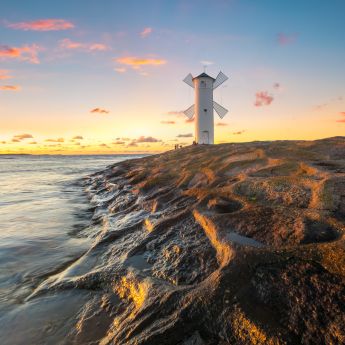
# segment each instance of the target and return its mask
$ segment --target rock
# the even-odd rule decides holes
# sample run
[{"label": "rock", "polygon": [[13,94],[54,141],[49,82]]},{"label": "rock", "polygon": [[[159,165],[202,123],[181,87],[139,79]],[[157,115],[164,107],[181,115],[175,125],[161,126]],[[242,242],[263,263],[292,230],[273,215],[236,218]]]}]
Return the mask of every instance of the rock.
[{"label": "rock", "polygon": [[[71,330],[70,343],[82,343],[159,345],[266,344],[345,344],[345,247],[344,242],[345,220],[345,137],[312,141],[287,141],[213,145],[198,145],[147,157],[118,163],[104,171],[92,175],[84,183],[94,203],[95,244],[75,265],[73,269],[46,283],[41,293],[66,289],[87,290],[90,294],[90,303],[86,303],[75,317],[76,330]],[[97,327],[97,332],[90,332],[91,327]]]}]

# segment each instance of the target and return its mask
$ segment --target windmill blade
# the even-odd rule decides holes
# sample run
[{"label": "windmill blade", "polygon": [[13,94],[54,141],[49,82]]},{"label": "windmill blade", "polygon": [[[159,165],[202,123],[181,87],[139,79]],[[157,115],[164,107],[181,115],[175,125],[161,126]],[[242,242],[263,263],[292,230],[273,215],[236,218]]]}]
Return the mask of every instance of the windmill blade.
[{"label": "windmill blade", "polygon": [[183,81],[187,84],[193,88],[194,88],[193,77],[191,73],[189,73],[184,79]]},{"label": "windmill blade", "polygon": [[188,108],[188,109],[183,112],[189,119],[192,119],[194,115],[195,110],[195,106],[193,103],[193,105]]},{"label": "windmill blade", "polygon": [[216,79],[213,84],[213,89],[215,89],[225,82],[227,79],[228,81],[228,77],[220,71],[216,78]]},{"label": "windmill blade", "polygon": [[213,102],[213,107],[221,119],[228,113],[228,110],[220,105],[214,101]]}]

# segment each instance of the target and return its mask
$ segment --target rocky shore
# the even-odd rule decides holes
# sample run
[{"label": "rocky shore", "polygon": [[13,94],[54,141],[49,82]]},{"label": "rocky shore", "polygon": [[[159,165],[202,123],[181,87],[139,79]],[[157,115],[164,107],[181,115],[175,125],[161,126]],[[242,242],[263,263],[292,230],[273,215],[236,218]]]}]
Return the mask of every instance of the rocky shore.
[{"label": "rocky shore", "polygon": [[48,278],[35,290],[30,299],[36,299],[43,295],[68,291],[86,294],[78,311],[70,323],[71,328],[65,342],[73,344],[181,344],[345,344],[345,258],[344,241],[345,219],[345,136],[314,141],[285,141],[193,146],[161,154],[119,163],[87,178],[83,183],[90,197],[93,215],[88,235],[94,237],[94,245],[80,258],[66,269]]}]

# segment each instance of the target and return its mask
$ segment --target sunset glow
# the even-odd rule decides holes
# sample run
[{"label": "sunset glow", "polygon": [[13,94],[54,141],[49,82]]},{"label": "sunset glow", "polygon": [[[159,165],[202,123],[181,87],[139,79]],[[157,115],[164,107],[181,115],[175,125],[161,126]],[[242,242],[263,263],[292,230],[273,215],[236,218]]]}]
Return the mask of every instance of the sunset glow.
[{"label": "sunset glow", "polygon": [[181,81],[189,72],[197,76],[206,65],[207,73],[214,77],[221,69],[230,79],[215,91],[215,101],[230,110],[222,121],[215,115],[215,143],[289,139],[315,139],[345,134],[345,86],[344,1],[337,0],[332,3],[316,0],[311,9],[308,1],[279,2],[266,0],[265,4],[248,1],[135,1],[130,5],[120,1],[61,1],[55,4],[36,0],[28,2],[3,0],[0,27],[0,153],[61,154],[76,154],[136,152],[160,152],[174,148],[174,144],[189,145],[193,142],[194,123],[181,112],[193,104],[193,91]]}]

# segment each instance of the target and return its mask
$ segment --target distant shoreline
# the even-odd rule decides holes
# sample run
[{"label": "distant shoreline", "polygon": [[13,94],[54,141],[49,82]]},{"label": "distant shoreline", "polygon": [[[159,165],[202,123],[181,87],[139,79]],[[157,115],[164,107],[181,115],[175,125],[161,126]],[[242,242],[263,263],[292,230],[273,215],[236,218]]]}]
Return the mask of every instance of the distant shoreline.
[{"label": "distant shoreline", "polygon": [[7,156],[31,156],[35,157],[36,156],[133,156],[131,155],[140,156],[148,156],[154,154],[158,154],[156,153],[123,153],[119,154],[115,153],[101,154],[24,154],[12,153],[8,153],[4,154],[0,153],[0,157]]}]

